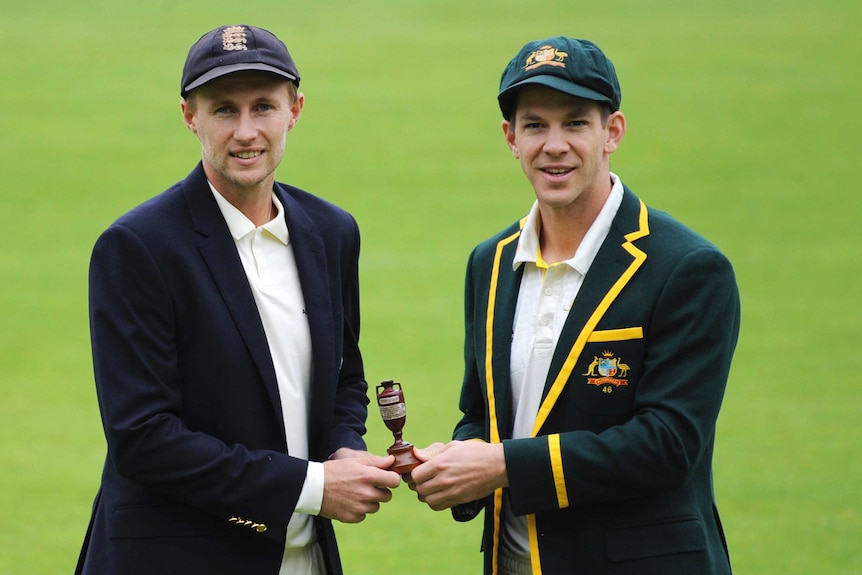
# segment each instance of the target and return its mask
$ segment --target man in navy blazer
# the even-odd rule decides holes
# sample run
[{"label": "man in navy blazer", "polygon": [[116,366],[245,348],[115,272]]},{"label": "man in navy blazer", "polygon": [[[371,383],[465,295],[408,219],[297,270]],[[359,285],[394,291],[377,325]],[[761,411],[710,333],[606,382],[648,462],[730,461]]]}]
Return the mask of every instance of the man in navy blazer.
[{"label": "man in navy blazer", "polygon": [[593,42],[556,37],[527,43],[504,69],[498,96],[506,141],[535,191],[536,201],[527,216],[478,246],[469,258],[466,282],[465,373],[460,402],[462,416],[451,443],[416,451],[423,463],[412,471],[411,487],[434,509],[452,508],[456,519],[469,520],[485,509],[485,573],[489,575],[670,575],[728,575],[731,566],[713,494],[712,461],[716,423],[739,330],[739,297],[732,266],[716,247],[663,212],[648,207],[610,170],[609,159],[625,135],[626,119],[619,110],[621,94],[614,66]]},{"label": "man in navy blazer", "polygon": [[201,141],[202,161],[187,178],[118,219],[97,239],[90,265],[90,323],[96,387],[108,449],[101,482],[76,572],[86,574],[339,574],[341,568],[331,520],[357,522],[389,500],[401,477],[388,469],[394,458],[368,454],[363,440],[368,399],[358,339],[360,323],[358,287],[359,230],[354,219],[343,210],[300,189],[275,182],[275,170],[283,156],[286,135],[299,118],[304,103],[298,70],[285,45],[268,31],[245,25],[222,27],[207,33],[191,48],[183,72],[181,91],[184,122]]}]

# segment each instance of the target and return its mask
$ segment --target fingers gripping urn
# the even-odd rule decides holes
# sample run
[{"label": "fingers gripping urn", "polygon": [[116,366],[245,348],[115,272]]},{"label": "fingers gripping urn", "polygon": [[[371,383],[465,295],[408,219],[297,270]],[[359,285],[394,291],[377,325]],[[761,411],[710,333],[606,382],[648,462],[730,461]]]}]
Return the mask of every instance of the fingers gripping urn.
[{"label": "fingers gripping urn", "polygon": [[384,380],[377,388],[377,401],[381,416],[386,426],[393,434],[396,442],[386,450],[391,455],[395,456],[395,462],[389,469],[403,475],[409,473],[421,462],[413,455],[413,445],[402,440],[402,431],[406,421],[406,406],[400,383],[392,380]]}]

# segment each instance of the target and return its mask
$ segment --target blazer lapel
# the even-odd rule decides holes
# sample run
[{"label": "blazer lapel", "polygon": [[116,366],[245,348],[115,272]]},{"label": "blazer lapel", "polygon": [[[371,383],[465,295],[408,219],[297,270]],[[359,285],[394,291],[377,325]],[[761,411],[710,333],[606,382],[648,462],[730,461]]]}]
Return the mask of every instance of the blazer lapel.
[{"label": "blazer lapel", "polygon": [[233,319],[260,374],[275,411],[276,418],[284,434],[284,428],[276,376],[265,333],[253,295],[237,252],[236,246],[207,182],[201,165],[186,180],[183,185],[195,230],[203,236],[198,248]]},{"label": "blazer lapel", "polygon": [[590,335],[607,310],[648,256],[631,242],[649,234],[647,207],[626,187],[623,201],[614,220],[610,231],[584,280],[560,335],[545,385],[544,396],[533,430],[533,436],[538,434],[571,375],[573,369]]}]

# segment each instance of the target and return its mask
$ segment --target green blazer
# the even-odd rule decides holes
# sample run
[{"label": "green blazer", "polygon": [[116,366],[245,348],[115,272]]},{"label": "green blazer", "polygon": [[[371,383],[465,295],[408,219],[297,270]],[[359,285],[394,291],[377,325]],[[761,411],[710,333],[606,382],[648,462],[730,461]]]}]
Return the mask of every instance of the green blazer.
[{"label": "green blazer", "polygon": [[455,519],[469,520],[485,507],[485,573],[496,575],[504,497],[509,499],[513,513],[527,516],[534,574],[685,575],[729,574],[731,570],[725,539],[714,501],[712,467],[715,428],[738,335],[740,315],[738,290],[731,265],[716,247],[664,213],[647,208],[627,187],[616,218],[586,277],[563,328],[547,378],[532,438],[510,439],[513,420],[510,384],[510,358],[513,321],[523,267],[513,272],[512,263],[523,220],[476,247],[470,257],[466,279],[466,369],[460,401],[462,416],[453,438],[503,442],[510,485],[480,503],[454,508]]}]

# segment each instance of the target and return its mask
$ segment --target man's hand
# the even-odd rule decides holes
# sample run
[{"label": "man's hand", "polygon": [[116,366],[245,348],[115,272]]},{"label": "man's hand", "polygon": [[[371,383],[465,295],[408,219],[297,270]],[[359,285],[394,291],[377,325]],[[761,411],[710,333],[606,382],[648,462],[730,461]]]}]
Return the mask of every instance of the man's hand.
[{"label": "man's hand", "polygon": [[497,488],[509,486],[502,444],[491,444],[480,441],[453,441],[445,445],[437,443],[423,449],[414,449],[415,455],[424,462],[412,470],[408,483],[411,489],[417,492],[419,500],[424,502],[437,511],[481,499],[494,492]]},{"label": "man's hand", "polygon": [[394,463],[394,456],[377,456],[367,452],[342,448],[335,452],[324,464],[324,492],[320,515],[346,523],[358,523],[365,519],[366,514],[378,512],[381,503],[390,501],[392,497],[390,489],[396,488],[400,483],[400,477],[397,473],[385,470]]}]

